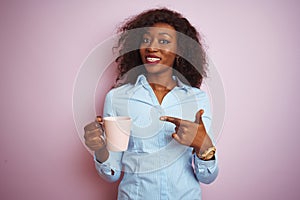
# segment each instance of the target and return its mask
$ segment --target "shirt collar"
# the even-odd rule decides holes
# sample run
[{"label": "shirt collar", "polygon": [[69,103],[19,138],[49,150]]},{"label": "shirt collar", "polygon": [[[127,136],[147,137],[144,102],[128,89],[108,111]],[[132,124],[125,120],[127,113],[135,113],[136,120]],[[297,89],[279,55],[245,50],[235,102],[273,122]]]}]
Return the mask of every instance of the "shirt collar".
[{"label": "shirt collar", "polygon": [[138,76],[136,81],[135,86],[143,85],[144,86],[149,85],[149,84],[145,76],[145,75],[142,74]]},{"label": "shirt collar", "polygon": [[176,80],[177,84],[177,88],[178,87],[186,91],[187,93],[188,91],[188,89],[192,87],[190,86],[189,86],[183,83],[177,76],[173,76],[173,79]]},{"label": "shirt collar", "polygon": [[[136,81],[135,86],[141,85],[147,88],[150,87],[149,82],[148,82],[146,77],[144,77],[146,76],[142,74],[138,76]],[[173,80],[175,80],[177,83],[177,87],[186,91],[187,93],[188,91],[188,89],[192,87],[185,84],[176,76],[172,76]]]}]

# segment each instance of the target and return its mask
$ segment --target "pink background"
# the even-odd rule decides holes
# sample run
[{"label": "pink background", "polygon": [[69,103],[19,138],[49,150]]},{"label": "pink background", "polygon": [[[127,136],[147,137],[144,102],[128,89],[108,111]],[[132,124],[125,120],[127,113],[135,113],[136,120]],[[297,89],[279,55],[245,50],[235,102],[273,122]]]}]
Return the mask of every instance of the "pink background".
[{"label": "pink background", "polygon": [[1,115],[0,156],[0,200],[35,199],[51,200],[56,199],[71,199],[108,200],[116,198],[117,185],[104,182],[98,176],[94,168],[92,157],[81,142],[75,127],[72,110],[72,94],[74,81],[81,64],[91,50],[99,43],[114,33],[116,26],[124,19],[143,10],[157,6],[166,6],[183,13],[205,36],[209,54],[222,77],[226,94],[226,117],[222,133],[217,145],[219,156],[220,173],[216,181],[210,185],[203,185],[203,199],[270,199],[274,200],[289,199],[293,200],[300,199],[299,180],[300,176],[299,135],[299,96],[300,52],[299,48],[300,40],[300,4],[297,0],[276,1],[272,0],[254,1],[154,1],[84,1],[20,1],[0,1],[0,52],[1,57],[0,78],[1,101],[0,106]]}]

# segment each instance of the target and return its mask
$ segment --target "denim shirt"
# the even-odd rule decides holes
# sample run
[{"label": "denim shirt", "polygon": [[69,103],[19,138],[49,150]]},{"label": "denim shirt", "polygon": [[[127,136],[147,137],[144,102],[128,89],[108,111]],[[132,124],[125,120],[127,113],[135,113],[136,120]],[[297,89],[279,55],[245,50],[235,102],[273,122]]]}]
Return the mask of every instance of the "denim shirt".
[{"label": "denim shirt", "polygon": [[[95,160],[96,169],[101,177],[110,182],[117,181],[121,176],[122,170],[124,174],[118,190],[118,199],[123,200],[131,199],[136,200],[180,200],[184,199],[191,200],[197,200],[201,199],[201,190],[199,182],[208,184],[215,180],[218,174],[217,155],[214,160],[206,161],[201,160],[192,152],[192,148],[180,144],[173,139],[171,135],[175,132],[175,125],[169,122],[159,120],[159,116],[170,116],[180,118],[186,120],[195,121],[195,114],[201,109],[205,110],[202,119],[205,127],[212,140],[213,140],[210,128],[212,118],[209,99],[206,93],[198,88],[193,87],[183,84],[177,77],[173,77],[177,82],[177,86],[170,91],[164,98],[160,105],[152,89],[144,75],[140,75],[135,84],[127,84],[111,90],[107,95],[105,100],[103,117],[110,116],[131,116],[132,122],[131,133],[128,146],[128,150],[124,152],[110,152],[109,158],[104,163],[100,163]],[[111,170],[116,171],[112,176]]]}]

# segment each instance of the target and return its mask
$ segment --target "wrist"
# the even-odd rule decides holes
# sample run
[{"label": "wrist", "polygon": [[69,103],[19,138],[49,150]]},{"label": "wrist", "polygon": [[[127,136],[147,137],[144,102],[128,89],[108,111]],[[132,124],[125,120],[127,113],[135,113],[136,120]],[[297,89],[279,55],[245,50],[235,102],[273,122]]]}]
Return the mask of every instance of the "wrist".
[{"label": "wrist", "polygon": [[210,160],[214,160],[215,156],[216,148],[215,146],[212,146],[206,149],[207,150],[202,151],[198,148],[194,148],[194,152],[196,153],[196,156],[202,160],[206,161]]}]

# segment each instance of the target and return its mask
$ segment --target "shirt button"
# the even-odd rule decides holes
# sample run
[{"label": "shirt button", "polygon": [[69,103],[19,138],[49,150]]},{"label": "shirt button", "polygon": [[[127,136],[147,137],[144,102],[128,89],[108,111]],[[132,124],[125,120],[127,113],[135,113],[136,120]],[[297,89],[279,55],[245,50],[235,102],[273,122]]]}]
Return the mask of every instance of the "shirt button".
[{"label": "shirt button", "polygon": [[157,110],[160,110],[162,108],[158,105],[156,105],[153,107]]},{"label": "shirt button", "polygon": [[162,106],[158,106],[158,105],[154,107],[157,113],[161,115],[165,112],[164,111],[161,107]]}]

